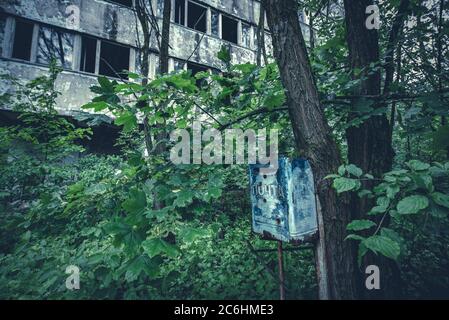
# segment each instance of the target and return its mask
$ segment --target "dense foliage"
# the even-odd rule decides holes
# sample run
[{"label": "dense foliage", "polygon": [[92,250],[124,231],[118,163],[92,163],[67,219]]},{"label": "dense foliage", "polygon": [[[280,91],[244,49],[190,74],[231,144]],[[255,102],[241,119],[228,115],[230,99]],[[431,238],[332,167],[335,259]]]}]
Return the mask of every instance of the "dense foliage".
[{"label": "dense foliage", "polygon": [[[87,153],[83,146],[92,134],[85,124],[88,118],[101,122],[101,118],[94,114],[84,116],[83,123],[59,116],[55,108],[58,95],[54,85],[60,70],[53,65],[49,74],[24,84],[10,76],[2,77],[15,84],[17,92],[2,96],[2,102],[19,113],[18,126],[0,127],[0,298],[69,299],[272,299],[278,298],[277,266],[275,243],[262,240],[251,233],[247,170],[246,165],[174,165],[167,160],[171,143],[169,133],[176,129],[189,129],[193,120],[200,118],[204,125],[221,130],[226,128],[279,129],[280,154],[293,157],[302,156],[296,149],[286,106],[286,99],[276,62],[261,67],[251,64],[233,65],[228,51],[224,47],[218,54],[223,63],[224,72],[219,74],[202,72],[192,76],[190,70],[161,75],[147,82],[138,74],[128,74],[130,82],[100,77],[92,90],[97,96],[82,109],[112,114],[122,133],[116,144],[122,152],[113,156]],[[448,23],[436,29],[440,22],[435,9],[412,0],[411,15],[422,18],[417,26],[406,26],[398,44],[407,55],[399,55],[398,77],[389,95],[378,97],[359,97],[353,110],[351,92],[362,81],[352,79],[348,68],[344,25],[341,16],[316,14],[315,25],[320,41],[310,48],[311,61],[326,114],[343,157],[347,154],[345,131],[380,113],[394,118],[392,131],[395,153],[394,169],[380,176],[374,176],[349,163],[328,177],[339,194],[348,193],[374,202],[367,219],[356,219],[347,226],[347,240],[357,244],[360,262],[368,252],[386,257],[399,267],[404,297],[424,298],[449,296],[449,186],[448,89],[448,64],[440,55],[447,50]],[[285,252],[287,298],[317,298],[317,289],[313,252],[309,247]],[[66,268],[74,264],[81,269],[81,291],[70,291],[65,288]],[[381,32],[381,44],[384,52],[390,23],[384,23]],[[311,12],[321,10],[320,1],[308,1],[305,5]],[[390,14],[397,10],[397,1],[386,1],[384,10]],[[438,50],[430,50],[428,44],[442,40],[444,45]],[[359,73],[380,69],[384,61],[380,61]],[[413,61],[435,61],[441,59],[440,63],[421,66]],[[151,134],[141,125],[143,121],[151,128]],[[414,39],[421,39],[421,45],[415,48]],[[256,252],[269,247],[273,252]],[[381,102],[385,107],[373,108]]]}]

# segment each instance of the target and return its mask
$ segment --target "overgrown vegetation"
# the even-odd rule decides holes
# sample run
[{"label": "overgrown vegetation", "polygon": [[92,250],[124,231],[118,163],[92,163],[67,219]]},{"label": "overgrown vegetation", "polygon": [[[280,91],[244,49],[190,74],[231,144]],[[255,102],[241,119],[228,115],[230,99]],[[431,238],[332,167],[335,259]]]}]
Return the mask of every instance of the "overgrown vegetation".
[{"label": "overgrown vegetation", "polygon": [[[280,153],[292,157],[304,156],[296,147],[279,69],[275,61],[262,67],[251,64],[233,65],[228,51],[224,47],[218,54],[223,63],[223,74],[198,73],[194,77],[188,70],[164,74],[153,80],[131,73],[127,82],[100,77],[92,90],[98,96],[82,109],[97,112],[109,111],[123,131],[118,143],[122,153],[112,156],[88,154],[81,145],[92,133],[74,121],[60,116],[55,109],[58,94],[54,85],[60,70],[52,64],[49,74],[24,84],[10,76],[2,77],[16,85],[16,93],[2,96],[2,102],[18,112],[20,125],[0,128],[0,299],[274,299],[278,298],[277,267],[274,243],[261,240],[251,233],[247,172],[245,165],[175,165],[168,161],[168,148],[158,149],[159,144],[170,147],[169,133],[176,129],[189,129],[193,120],[201,117],[206,125],[221,130],[227,128],[280,129]],[[341,17],[317,15],[315,25],[320,35],[320,42],[310,49],[311,63],[326,116],[343,159],[348,159],[347,129],[359,126],[378,115],[388,116],[392,124],[392,138],[395,155],[392,169],[377,175],[348,162],[326,177],[338,194],[364,200],[371,208],[348,224],[346,238],[357,246],[359,266],[367,254],[386,257],[397,267],[402,297],[409,298],[449,297],[449,205],[448,118],[447,62],[420,68],[413,60],[430,61],[442,52],[427,51],[426,44],[414,51],[413,39],[447,39],[447,20],[439,30],[431,29],[438,19],[433,10],[412,1],[410,9],[416,15],[431,17],[419,28],[404,28],[399,45],[407,55],[399,54],[398,79],[387,94],[375,96],[364,95],[354,98],[353,92],[369,75],[381,69],[383,60],[355,71],[349,68],[346,59],[345,27]],[[313,250],[286,251],[287,298],[293,299],[318,297]],[[65,288],[65,267],[75,265],[81,269],[81,290],[72,292]],[[384,30],[380,42],[384,52],[388,44]],[[396,1],[387,2],[389,11],[397,11]],[[150,126],[151,134],[142,128],[142,118]],[[309,1],[309,10],[316,10],[317,1]],[[253,249],[272,248],[273,252],[257,252]],[[441,80],[437,86],[429,77]],[[439,50],[447,52],[447,44]]]}]

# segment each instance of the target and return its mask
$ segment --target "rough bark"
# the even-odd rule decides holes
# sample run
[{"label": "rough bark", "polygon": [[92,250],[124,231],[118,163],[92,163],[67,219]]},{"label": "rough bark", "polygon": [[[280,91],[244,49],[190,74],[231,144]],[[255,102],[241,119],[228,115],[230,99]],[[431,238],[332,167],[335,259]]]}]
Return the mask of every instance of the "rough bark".
[{"label": "rough bark", "polygon": [[344,241],[346,234],[346,226],[349,221],[349,211],[344,197],[337,197],[336,193],[332,188],[329,180],[323,180],[325,176],[336,171],[341,162],[339,152],[323,113],[306,49],[306,45],[301,32],[297,12],[297,2],[293,0],[264,0],[264,6],[267,11],[268,23],[272,33],[274,52],[276,60],[280,70],[281,79],[286,91],[288,107],[297,148],[302,156],[309,159],[313,169],[318,196],[322,211],[324,234],[325,257],[328,273],[327,284],[331,299],[351,299],[356,297],[355,269],[354,256],[350,241]]},{"label": "rough bark", "polygon": [[[377,30],[374,29],[370,30],[366,28],[366,22],[367,16],[365,12],[367,7],[373,4],[373,0],[362,0],[358,1],[350,0],[344,0],[345,12],[345,20],[347,32],[347,38],[350,64],[353,71],[352,77],[354,80],[361,79],[360,84],[353,92],[354,96],[365,95],[380,95],[381,91],[381,76],[380,69],[373,72],[367,70],[371,63],[379,63],[379,39]],[[365,172],[369,172],[376,176],[380,176],[385,172],[391,169],[393,156],[393,152],[389,135],[389,122],[386,115],[373,116],[357,127],[353,126],[347,130],[348,154],[348,161],[358,166]],[[366,212],[367,207],[362,204],[362,208],[354,208],[354,211]],[[360,100],[353,100],[353,109],[355,111]],[[371,107],[378,108],[383,107],[380,105],[374,105]],[[364,70],[359,75],[355,70]],[[349,120],[356,116],[352,112]]]},{"label": "rough bark", "polygon": [[162,74],[168,73],[169,65],[168,60],[169,62],[169,46],[171,15],[171,0],[164,0],[163,21],[162,30],[161,43],[159,60],[160,64],[160,69]]},{"label": "rough bark", "polygon": [[[367,17],[366,8],[375,3],[371,0],[344,0],[346,32],[352,76],[353,80],[359,80],[360,84],[354,89],[353,96],[367,95],[380,96],[381,92],[381,74],[380,67],[376,70],[369,70],[371,65],[380,63],[379,36],[377,30],[366,28]],[[392,147],[391,127],[385,112],[383,115],[372,116],[357,127],[349,127],[346,132],[348,148],[348,162],[359,166],[364,172],[368,172],[379,178],[384,173],[391,170],[394,153]],[[368,254],[364,260],[362,272],[367,265],[374,264],[378,265],[382,273],[381,290],[367,291],[362,284],[359,287],[360,294],[367,298],[384,298],[398,295],[399,290],[397,285],[398,269],[393,261],[383,258]],[[385,86],[388,92],[394,72],[394,66],[393,53],[408,5],[408,1],[402,0],[400,7],[400,11],[393,24],[387,47],[387,76]],[[371,200],[353,195],[351,199],[351,214],[353,219],[359,219],[366,218],[366,214],[374,204]],[[356,111],[359,103],[364,102],[359,99],[353,99],[352,109]],[[373,183],[364,182],[364,188],[374,187]],[[371,107],[376,108],[381,108],[386,106],[374,103]],[[358,116],[354,111],[349,117],[349,121]],[[361,281],[364,276],[363,272],[358,275]],[[386,218],[384,225],[389,224]],[[355,70],[362,70],[361,74]]]},{"label": "rough bark", "polygon": [[[142,83],[144,86],[148,84],[149,68],[150,40],[151,42],[151,27],[150,18],[147,14],[148,11],[146,10],[145,5],[146,5],[144,0],[137,0],[136,3],[136,14],[142,29],[143,37],[143,43],[140,48],[141,56],[141,72],[143,76]],[[144,135],[145,143],[148,154],[150,153],[153,148],[150,125],[149,127],[148,117],[143,118]],[[147,102],[142,102],[143,104],[147,104]]]}]

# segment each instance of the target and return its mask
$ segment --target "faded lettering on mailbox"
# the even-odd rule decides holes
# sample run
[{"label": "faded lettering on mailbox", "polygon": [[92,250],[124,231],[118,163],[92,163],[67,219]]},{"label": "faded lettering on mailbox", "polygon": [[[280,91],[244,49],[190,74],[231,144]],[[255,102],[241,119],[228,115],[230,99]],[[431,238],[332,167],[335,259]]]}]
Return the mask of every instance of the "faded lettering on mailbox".
[{"label": "faded lettering on mailbox", "polygon": [[249,171],[251,188],[251,197],[253,218],[252,223],[253,231],[271,238],[287,242],[293,241],[298,242],[304,241],[310,236],[315,234],[317,230],[316,207],[313,177],[312,171],[308,161],[300,159],[291,161],[286,158],[280,158],[279,163],[278,170],[270,174],[265,174],[261,172],[260,168],[266,168],[266,165],[250,165]]}]

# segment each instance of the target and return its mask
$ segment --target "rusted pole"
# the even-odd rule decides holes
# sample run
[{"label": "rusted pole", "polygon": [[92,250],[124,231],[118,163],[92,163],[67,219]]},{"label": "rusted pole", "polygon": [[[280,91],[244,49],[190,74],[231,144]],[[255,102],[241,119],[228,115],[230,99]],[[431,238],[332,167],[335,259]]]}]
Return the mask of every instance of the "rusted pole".
[{"label": "rusted pole", "polygon": [[279,278],[279,282],[280,296],[280,300],[285,300],[285,284],[284,275],[283,256],[283,252],[282,241],[278,241],[278,258]]},{"label": "rusted pole", "polygon": [[315,196],[316,202],[318,225],[318,238],[315,244],[315,261],[317,277],[319,298],[321,300],[329,300],[330,298],[328,283],[327,270],[327,263],[325,255],[324,228],[323,218],[322,214],[321,207],[318,197],[319,196]]}]

